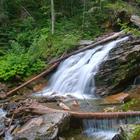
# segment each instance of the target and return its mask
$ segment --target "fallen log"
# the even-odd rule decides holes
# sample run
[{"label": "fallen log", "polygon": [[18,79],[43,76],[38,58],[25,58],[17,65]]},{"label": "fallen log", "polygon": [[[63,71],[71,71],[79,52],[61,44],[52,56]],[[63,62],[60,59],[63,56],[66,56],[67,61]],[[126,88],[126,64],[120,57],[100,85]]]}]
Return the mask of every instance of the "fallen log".
[{"label": "fallen log", "polygon": [[4,94],[2,94],[0,95],[0,99],[4,99],[8,96],[12,95],[12,94],[23,87],[24,87],[33,81],[34,81],[43,76],[49,73],[55,68],[57,67],[60,62],[69,57],[76,54],[92,48],[98,45],[100,45],[107,42],[112,40],[117,39],[117,38],[125,35],[123,31],[116,33],[113,35],[106,38],[102,40],[100,40],[96,42],[95,43],[90,45],[86,47],[71,53],[61,57],[49,63],[51,66],[53,63],[53,67],[52,65],[48,70],[46,70],[33,78],[19,86]]},{"label": "fallen log", "polygon": [[15,88],[8,92],[3,95],[3,94],[0,95],[0,99],[4,99],[9,96],[16,92],[18,90],[24,87],[30,83],[38,79],[43,76],[48,74],[58,66],[59,62],[58,62],[54,64],[50,67],[50,68],[44,71],[38,75],[34,77],[26,82]]},{"label": "fallen log", "polygon": [[140,116],[140,111],[123,112],[78,112],[67,110],[59,110],[47,107],[41,104],[37,103],[33,103],[33,104],[26,108],[29,111],[34,112],[32,113],[42,114],[42,115],[47,113],[60,112],[69,113],[71,117],[82,119],[103,119],[107,118],[105,119],[118,118],[122,118],[129,117]]},{"label": "fallen log", "polygon": [[51,62],[48,64],[53,64],[57,62],[60,62],[69,57],[78,53],[85,51],[94,47],[98,45],[100,45],[110,41],[113,40],[117,39],[117,38],[125,35],[125,34],[122,30],[121,32],[115,33],[115,34],[108,37],[102,40],[100,40],[90,45],[86,46],[86,47],[73,52],[66,55]]}]

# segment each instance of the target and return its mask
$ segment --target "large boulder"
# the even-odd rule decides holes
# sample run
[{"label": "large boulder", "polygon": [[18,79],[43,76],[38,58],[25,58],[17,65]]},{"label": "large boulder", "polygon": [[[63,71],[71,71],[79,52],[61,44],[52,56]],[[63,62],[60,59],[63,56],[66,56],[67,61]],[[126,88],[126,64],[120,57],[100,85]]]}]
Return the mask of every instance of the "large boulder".
[{"label": "large boulder", "polygon": [[110,51],[108,59],[104,62],[102,63],[98,72],[95,77],[96,91],[97,94],[102,96],[105,95],[113,94],[119,92],[120,92],[126,88],[130,83],[131,85],[133,81],[139,74],[140,76],[140,38],[136,38],[132,37],[127,41],[122,43],[118,43],[118,45]]},{"label": "large boulder", "polygon": [[63,132],[61,131],[66,130],[68,129],[69,119],[69,114],[67,113],[61,113],[63,112],[57,113],[59,112],[55,113],[56,112],[52,113],[48,113],[45,115],[41,116],[37,118],[34,118],[32,119],[19,129],[19,130],[14,133],[13,138],[15,140],[47,140],[56,140],[57,138],[58,133]]}]

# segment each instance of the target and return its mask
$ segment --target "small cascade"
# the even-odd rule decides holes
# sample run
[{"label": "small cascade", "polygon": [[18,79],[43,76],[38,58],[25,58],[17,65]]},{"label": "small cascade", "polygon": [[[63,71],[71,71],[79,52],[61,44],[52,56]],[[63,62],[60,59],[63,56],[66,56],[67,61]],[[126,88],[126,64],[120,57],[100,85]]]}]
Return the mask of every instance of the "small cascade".
[{"label": "small cascade", "polygon": [[109,51],[117,45],[117,43],[124,41],[128,39],[128,37],[124,37],[124,38],[119,39],[103,45],[98,46],[94,48],[78,54],[72,56],[67,59],[63,62],[62,62],[58,68],[58,69],[49,82],[49,86],[41,92],[40,96],[50,95],[65,96],[70,95],[80,99],[87,98],[96,98],[95,91],[96,90],[94,78],[95,75],[98,71],[100,64],[107,59]]},{"label": "small cascade", "polygon": [[137,76],[134,80],[133,85],[140,85],[140,76]]},{"label": "small cascade", "polygon": [[5,128],[4,121],[5,121],[5,117],[7,113],[3,110],[0,108],[0,132]]},{"label": "small cascade", "polygon": [[98,120],[100,119],[85,120],[83,121],[84,133],[86,135],[89,137],[94,137],[92,138],[99,140],[97,139],[102,140],[111,140],[117,133],[120,126],[120,125],[131,124],[140,124],[140,117],[135,117],[117,118],[117,117],[114,119],[104,119]]}]

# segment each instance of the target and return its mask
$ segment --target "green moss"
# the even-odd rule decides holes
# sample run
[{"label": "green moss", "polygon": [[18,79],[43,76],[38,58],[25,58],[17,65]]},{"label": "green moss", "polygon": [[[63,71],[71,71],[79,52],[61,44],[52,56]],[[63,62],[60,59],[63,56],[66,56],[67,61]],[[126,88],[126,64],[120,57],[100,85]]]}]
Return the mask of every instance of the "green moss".
[{"label": "green moss", "polygon": [[120,107],[121,110],[126,111],[135,109],[138,110],[135,108],[139,107],[140,100],[138,99],[132,99],[132,100],[124,104]]},{"label": "green moss", "polygon": [[134,131],[130,137],[130,140],[139,140],[140,136],[140,125],[137,125],[136,129]]}]

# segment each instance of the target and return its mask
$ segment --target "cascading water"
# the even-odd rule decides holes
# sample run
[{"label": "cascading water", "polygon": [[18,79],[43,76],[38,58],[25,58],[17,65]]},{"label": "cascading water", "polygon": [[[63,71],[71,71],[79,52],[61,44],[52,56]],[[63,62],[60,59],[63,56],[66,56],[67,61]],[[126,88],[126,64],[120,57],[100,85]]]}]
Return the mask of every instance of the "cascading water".
[{"label": "cascading water", "polygon": [[65,96],[70,95],[80,99],[87,98],[95,98],[95,88],[96,90],[95,84],[94,77],[98,70],[101,63],[106,60],[107,57],[110,50],[115,47],[117,43],[124,41],[128,39],[128,37],[124,37],[124,38],[119,39],[111,42],[104,45],[98,46],[94,48],[70,57],[60,64],[60,65],[57,71],[52,77],[49,83],[49,86],[41,92],[41,96],[50,95]]},{"label": "cascading water", "polygon": [[136,117],[120,118],[117,117],[113,119],[97,119],[87,120],[83,120],[84,131],[84,135],[85,134],[89,137],[94,137],[94,140],[112,140],[112,139],[116,134],[118,131],[118,127],[119,129],[120,125],[129,124],[139,124],[140,122],[140,117]]},{"label": "cascading water", "polygon": [[[58,69],[49,82],[49,86],[40,93],[40,95],[38,92],[37,96],[49,96],[47,95],[56,96],[67,96],[69,95],[75,97],[79,99],[90,99],[97,98],[95,94],[95,90],[96,90],[94,78],[95,75],[98,71],[100,64],[107,59],[110,50],[115,47],[117,43],[122,42],[128,40],[128,36],[120,39],[111,42],[104,45],[101,45],[94,48],[78,54],[72,56],[67,59],[61,63]],[[88,135],[90,136],[91,135],[95,138],[99,140],[110,140],[111,137],[115,134],[114,132],[109,130],[107,134],[104,130],[100,131],[94,127],[93,126],[97,125],[97,124],[102,126],[100,122],[94,123],[97,121],[90,120],[92,121],[84,120],[83,122],[85,130],[84,132]]]}]

